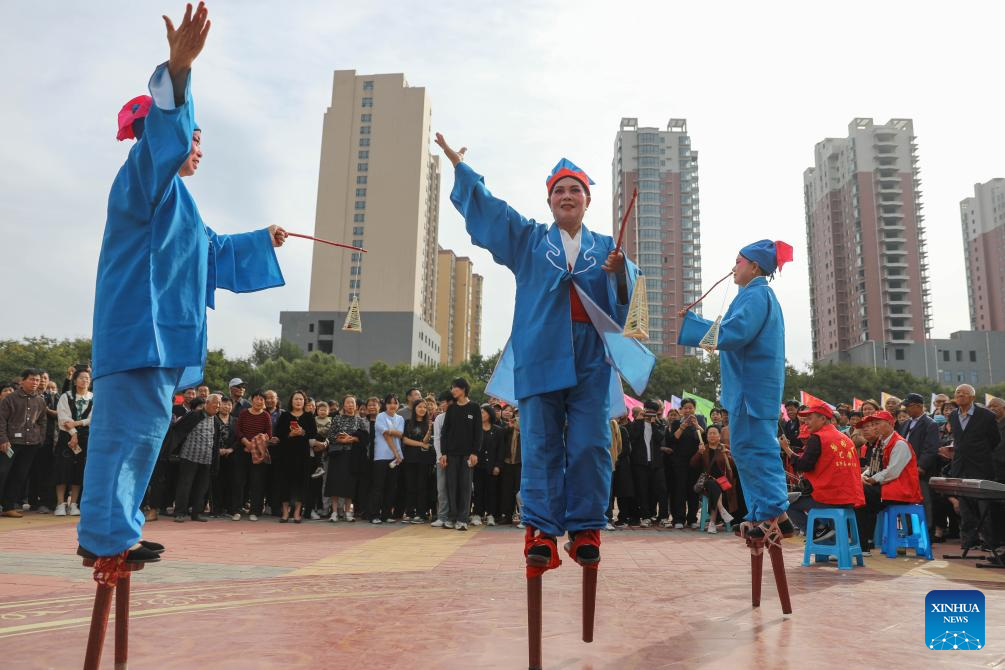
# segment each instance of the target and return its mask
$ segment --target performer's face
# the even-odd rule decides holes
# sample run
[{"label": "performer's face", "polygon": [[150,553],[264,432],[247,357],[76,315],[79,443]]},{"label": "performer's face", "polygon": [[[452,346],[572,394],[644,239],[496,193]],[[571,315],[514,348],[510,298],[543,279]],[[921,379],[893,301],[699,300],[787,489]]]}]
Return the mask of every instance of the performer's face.
[{"label": "performer's face", "polygon": [[549,204],[556,222],[561,227],[566,224],[571,225],[581,224],[586,211],[589,206],[591,199],[583,187],[582,183],[572,177],[564,177],[556,183],[549,197]]},{"label": "performer's face", "polygon": [[741,255],[737,254],[736,261],[733,269],[734,283],[740,286],[745,286],[757,275],[756,265]]},{"label": "performer's face", "polygon": [[201,130],[196,130],[193,134],[191,150],[188,158],[179,170],[179,176],[186,177],[194,175],[198,167],[200,161],[203,155],[201,148]]}]

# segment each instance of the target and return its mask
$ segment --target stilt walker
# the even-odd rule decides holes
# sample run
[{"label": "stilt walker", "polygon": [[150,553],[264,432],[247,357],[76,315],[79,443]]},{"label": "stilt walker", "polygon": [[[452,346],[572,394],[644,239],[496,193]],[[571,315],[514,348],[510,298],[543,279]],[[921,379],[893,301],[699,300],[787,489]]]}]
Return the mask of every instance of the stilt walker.
[{"label": "stilt walker", "polygon": [[[170,421],[173,392],[202,381],[207,352],[206,307],[214,307],[214,289],[223,288],[240,293],[284,285],[274,247],[282,246],[287,233],[277,226],[237,235],[217,235],[203,223],[195,202],[181,179],[195,174],[203,154],[189,86],[191,65],[204,46],[211,25],[204,2],[194,10],[190,3],[178,28],[164,16],[171,58],[155,69],[149,83],[149,95],[131,99],[119,113],[119,140],[136,139],[112,186],[98,267],[92,337],[95,402],[83,489],[77,553],[93,571],[98,585],[85,668],[98,667],[113,591],[117,589],[116,667],[125,667],[128,623],[129,574],[147,563],[159,561],[164,546],[141,539],[144,520],[141,504]],[[119,412],[120,399],[128,397],[132,412]]]},{"label": "stilt walker", "polygon": [[760,240],[741,249],[731,274],[740,289],[725,315],[712,322],[689,312],[694,303],[678,313],[684,319],[679,332],[678,344],[719,351],[722,386],[721,402],[730,414],[731,452],[737,467],[748,512],[746,519],[735,531],[746,541],[751,553],[753,607],[760,605],[761,573],[765,548],[769,553],[783,612],[792,613],[780,544],[783,537],[790,537],[795,531],[785,512],[788,507],[786,480],[776,433],[784,385],[785,363],[784,321],[781,307],[767,281],[786,263],[792,260],[792,247],[781,241]]},{"label": "stilt walker", "polygon": [[541,668],[542,574],[561,565],[556,539],[568,533],[565,552],[583,568],[583,640],[592,641],[597,572],[600,561],[600,530],[605,527],[611,480],[609,418],[625,414],[621,375],[638,394],[644,391],[656,359],[640,342],[622,333],[638,271],[616,247],[613,238],[588,230],[582,221],[590,202],[591,179],[571,161],[561,159],[546,180],[549,205],[555,222],[549,226],[525,218],[488,191],[481,177],[462,161],[465,150],[453,151],[439,133],[436,140],[456,170],[451,200],[462,215],[473,243],[491,252],[496,262],[509,268],[516,277],[516,301],[511,335],[485,392],[518,405],[521,412],[523,521],[526,526],[524,549],[528,590],[529,666]]}]

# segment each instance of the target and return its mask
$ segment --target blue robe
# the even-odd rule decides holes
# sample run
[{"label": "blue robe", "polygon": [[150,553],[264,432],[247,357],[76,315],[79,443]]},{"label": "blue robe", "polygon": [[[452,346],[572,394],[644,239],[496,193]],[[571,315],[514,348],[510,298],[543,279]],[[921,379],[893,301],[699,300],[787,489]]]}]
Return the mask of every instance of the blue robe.
[{"label": "blue robe", "polygon": [[165,63],[156,69],[148,86],[154,100],[140,137],[116,177],[109,196],[107,217],[98,267],[92,340],[95,397],[78,535],[81,545],[99,555],[113,555],[139,541],[144,518],[139,508],[170,420],[172,391],[201,382],[207,353],[206,308],[213,307],[216,287],[243,293],[284,285],[268,229],[234,235],[218,235],[203,224],[196,203],[177,173],[190,153],[195,122],[188,81],[182,106],[175,105],[172,83]]},{"label": "blue robe", "polygon": [[[786,481],[777,438],[777,425],[784,387],[785,365],[784,321],[781,308],[765,277],[756,277],[745,287],[741,288],[721,321],[717,344],[721,368],[721,403],[730,414],[730,449],[737,466],[748,511],[747,520],[762,521],[778,517],[788,506]],[[692,319],[699,321],[705,327],[695,330],[681,328],[679,344],[697,347],[701,338],[713,323],[692,315]]]},{"label": "blue robe", "polygon": [[[644,391],[656,357],[637,341],[621,335],[630,301],[618,302],[618,278],[600,269],[615,246],[613,238],[581,228],[580,255],[571,262],[566,258],[558,227],[526,219],[487,190],[481,177],[462,162],[456,168],[451,200],[462,215],[473,243],[491,252],[495,261],[512,270],[516,280],[516,299],[511,336],[486,392],[519,404],[521,415],[523,521],[553,537],[571,531],[604,528],[610,488],[610,414],[625,411],[619,372],[639,394]],[[569,285],[574,286],[592,323],[572,322]],[[639,270],[627,260],[624,283],[629,298]]]}]

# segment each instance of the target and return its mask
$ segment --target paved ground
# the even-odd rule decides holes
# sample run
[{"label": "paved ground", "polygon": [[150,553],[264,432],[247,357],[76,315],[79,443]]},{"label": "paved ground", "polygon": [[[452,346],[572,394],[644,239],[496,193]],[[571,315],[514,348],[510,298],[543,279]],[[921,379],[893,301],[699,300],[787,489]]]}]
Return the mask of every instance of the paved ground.
[{"label": "paved ground", "polygon": [[[161,521],[148,524],[147,536],[169,546],[164,560],[134,575],[131,658],[134,667],[254,669],[259,668],[526,668],[526,618],[521,533],[514,528],[479,528],[463,533],[420,526],[312,523],[282,525],[270,519],[257,522],[217,520],[204,524]],[[693,531],[638,530],[604,534],[595,643],[580,642],[580,569],[570,561],[545,577],[544,650],[545,668],[633,669],[715,667],[803,668],[890,667],[1005,668],[1005,570],[981,570],[961,561],[867,558],[865,568],[839,572],[834,564],[801,567],[801,541],[787,540],[785,556],[795,612],[782,616],[767,561],[761,609],[750,608],[749,552],[733,535],[710,536]],[[0,668],[78,668],[82,663],[94,584],[75,556],[74,520],[29,514],[22,520],[0,519]],[[987,644],[981,651],[937,652],[924,647],[924,598],[929,589],[981,589],[987,597]],[[103,666],[112,667],[110,634]]]}]

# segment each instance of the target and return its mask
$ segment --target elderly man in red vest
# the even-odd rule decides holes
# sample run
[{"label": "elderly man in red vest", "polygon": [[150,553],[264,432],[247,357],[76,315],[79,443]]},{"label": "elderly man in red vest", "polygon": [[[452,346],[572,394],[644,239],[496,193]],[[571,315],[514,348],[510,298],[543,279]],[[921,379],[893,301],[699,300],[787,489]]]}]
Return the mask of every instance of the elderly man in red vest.
[{"label": "elderly man in red vest", "polygon": [[[805,419],[810,433],[800,454],[795,454],[785,440],[781,444],[795,471],[811,484],[812,490],[789,505],[788,513],[794,524],[808,534],[807,523],[808,509],[825,507],[839,507],[852,508],[861,507],[865,502],[857,455],[854,444],[848,436],[837,430],[833,423],[834,413],[828,405],[821,403],[808,407],[799,413],[799,417]],[[835,534],[834,529],[821,525],[813,535],[816,541],[826,541]]]}]

